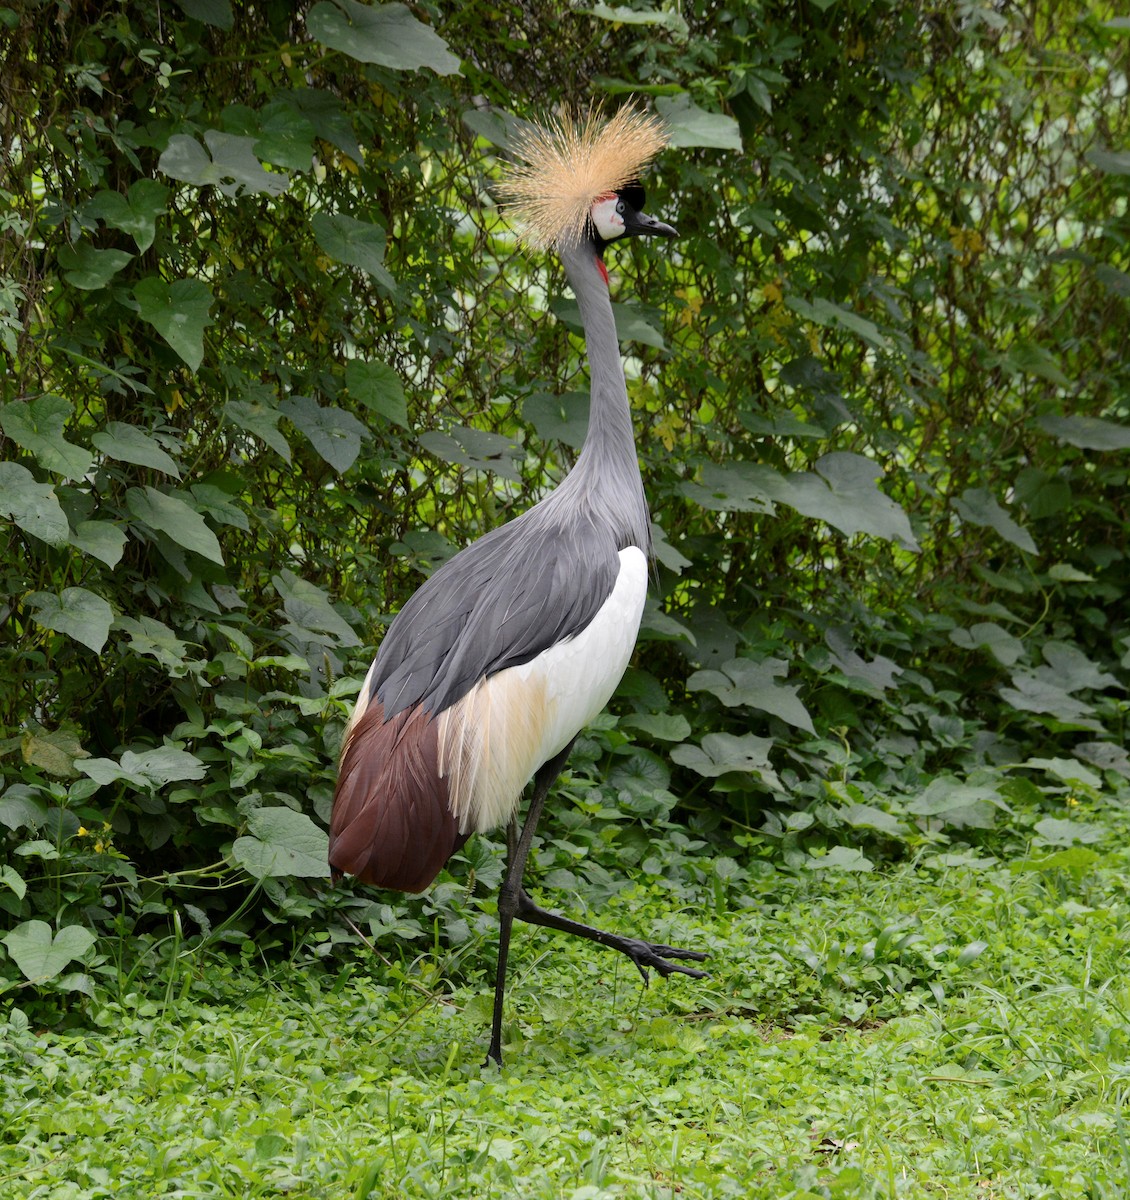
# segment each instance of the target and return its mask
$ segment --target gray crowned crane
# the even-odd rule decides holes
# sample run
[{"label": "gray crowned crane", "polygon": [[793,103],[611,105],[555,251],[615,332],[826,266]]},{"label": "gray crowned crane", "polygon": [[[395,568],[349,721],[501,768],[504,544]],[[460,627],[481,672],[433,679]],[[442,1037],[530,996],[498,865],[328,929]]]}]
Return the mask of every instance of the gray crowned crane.
[{"label": "gray crowned crane", "polygon": [[[682,964],[707,955],[602,931],[537,906],[522,887],[523,871],[545,800],[578,734],[605,706],[623,675],[636,642],[648,580],[651,534],[603,256],[607,245],[626,237],[675,237],[676,230],[644,213],[639,171],[667,142],[658,120],[628,106],[606,121],[595,114],[527,128],[502,188],[528,244],[558,252],[579,305],[589,358],[591,401],[587,435],[575,466],[557,488],[531,509],[457,553],[424,583],[393,620],[363,684],[344,737],[331,821],[328,859],[335,878],[347,872],[366,884],[409,892],[422,892],[472,833],[508,827],[508,865],[498,902],[500,937],[489,1058],[501,1065],[503,998],[512,921],[516,919],[583,937],[627,955],[647,982],[649,969],[701,978],[706,973]],[[535,780],[526,818],[519,834],[518,816],[523,790]]]}]

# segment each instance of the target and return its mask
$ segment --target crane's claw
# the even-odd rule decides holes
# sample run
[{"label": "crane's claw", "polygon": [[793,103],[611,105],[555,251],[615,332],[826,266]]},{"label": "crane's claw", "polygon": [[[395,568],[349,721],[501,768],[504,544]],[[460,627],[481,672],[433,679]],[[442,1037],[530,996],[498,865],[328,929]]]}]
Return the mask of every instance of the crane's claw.
[{"label": "crane's claw", "polygon": [[703,961],[708,957],[706,953],[632,939],[623,939],[621,944],[614,946],[628,956],[640,972],[645,986],[649,983],[649,969],[655,969],[664,979],[674,973],[680,973],[695,979],[708,977],[708,973],[668,960],[675,959]]}]

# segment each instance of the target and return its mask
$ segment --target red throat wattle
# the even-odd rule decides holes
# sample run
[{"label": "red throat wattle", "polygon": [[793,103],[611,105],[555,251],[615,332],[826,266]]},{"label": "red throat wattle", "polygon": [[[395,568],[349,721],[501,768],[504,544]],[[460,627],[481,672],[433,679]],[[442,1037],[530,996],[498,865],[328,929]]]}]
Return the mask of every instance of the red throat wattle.
[{"label": "red throat wattle", "polygon": [[609,274],[606,266],[603,260],[599,255],[595,255],[594,258],[596,265],[607,287],[610,286]]}]

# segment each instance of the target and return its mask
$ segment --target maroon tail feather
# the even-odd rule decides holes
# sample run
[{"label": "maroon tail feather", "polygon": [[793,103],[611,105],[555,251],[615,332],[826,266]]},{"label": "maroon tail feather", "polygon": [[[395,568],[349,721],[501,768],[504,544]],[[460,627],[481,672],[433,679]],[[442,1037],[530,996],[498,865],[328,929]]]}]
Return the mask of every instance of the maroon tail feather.
[{"label": "maroon tail feather", "polygon": [[460,834],[449,804],[447,781],[439,776],[436,721],[420,708],[406,709],[385,723],[382,706],[375,698],[349,732],[341,757],[330,826],[329,863],[335,874],[348,873],[371,885],[408,892],[425,891],[451,855],[466,841],[467,835]]}]

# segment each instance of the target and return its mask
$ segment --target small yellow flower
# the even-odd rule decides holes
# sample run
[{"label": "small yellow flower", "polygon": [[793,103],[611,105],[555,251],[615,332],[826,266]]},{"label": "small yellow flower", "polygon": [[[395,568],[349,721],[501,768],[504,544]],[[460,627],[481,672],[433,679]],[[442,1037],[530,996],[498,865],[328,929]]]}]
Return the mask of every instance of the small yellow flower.
[{"label": "small yellow flower", "polygon": [[89,836],[89,831],[85,827],[80,826],[77,831],[77,837],[85,837]]}]

